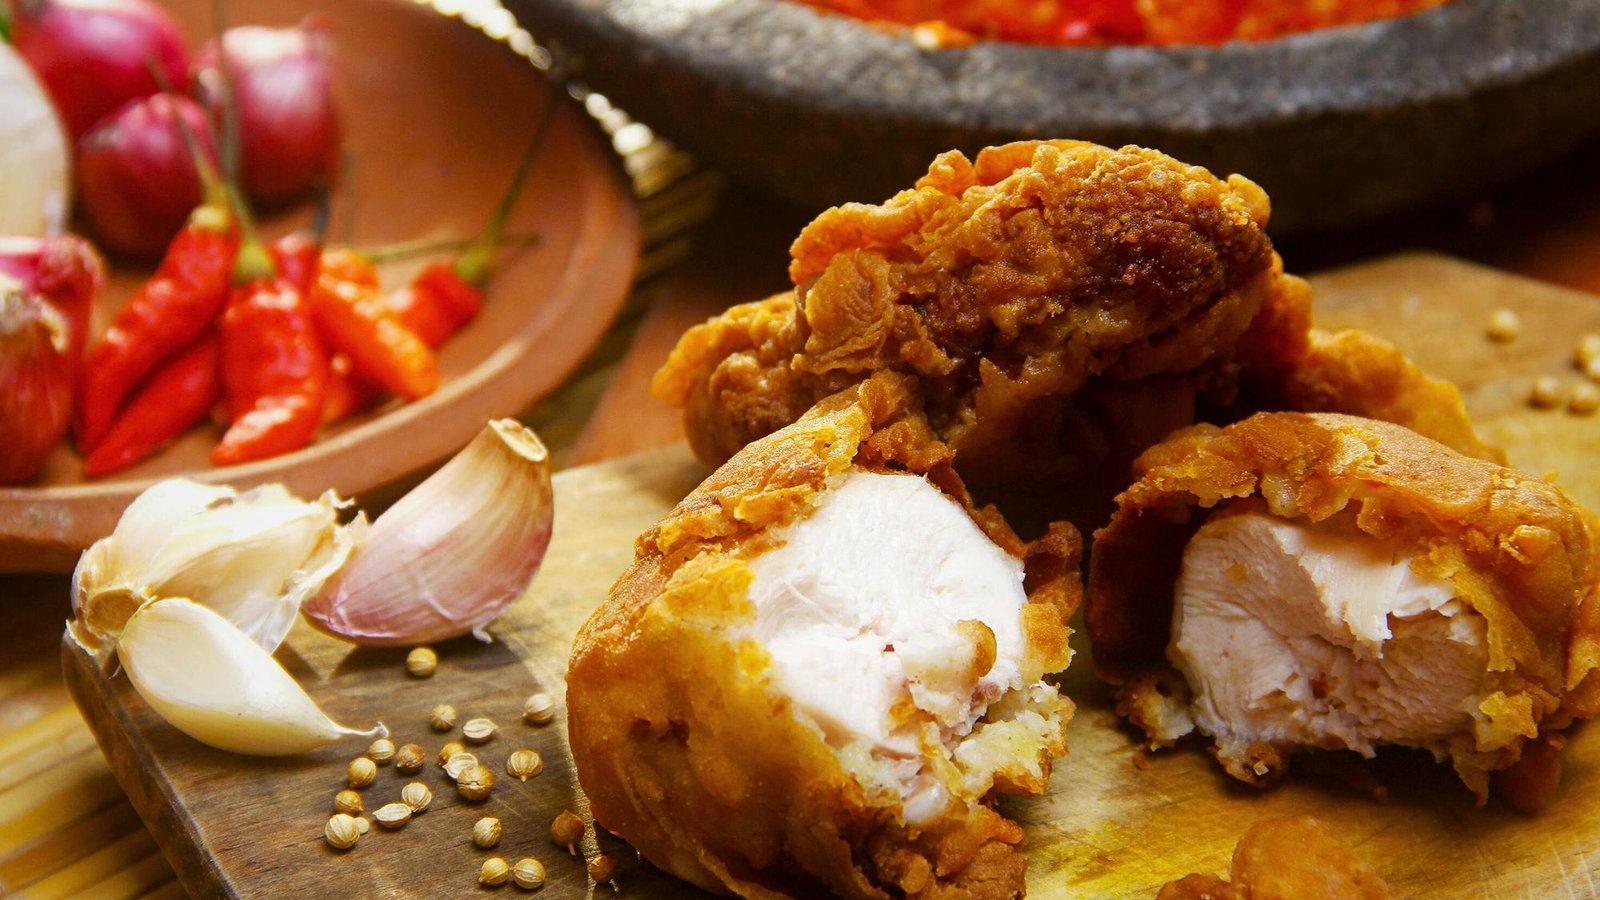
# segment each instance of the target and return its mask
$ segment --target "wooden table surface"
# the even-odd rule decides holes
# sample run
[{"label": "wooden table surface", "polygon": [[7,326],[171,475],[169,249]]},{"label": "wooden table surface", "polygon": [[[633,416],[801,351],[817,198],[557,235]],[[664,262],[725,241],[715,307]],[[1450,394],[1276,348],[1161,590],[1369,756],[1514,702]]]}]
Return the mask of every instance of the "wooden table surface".
[{"label": "wooden table surface", "polygon": [[[70,614],[65,576],[61,576],[0,576],[0,631],[9,641],[0,655],[0,894],[52,897],[87,893],[102,897],[183,896],[170,868],[117,786],[62,685],[57,649],[63,622]],[[580,465],[674,442],[682,437],[676,414],[647,396],[648,378],[684,327],[733,304],[784,288],[788,243],[810,214],[730,188],[695,234],[694,249],[665,275],[641,284],[637,299],[645,313],[623,324],[584,371],[557,396],[530,415],[564,466]],[[1279,246],[1291,271],[1303,272],[1408,249],[1428,248],[1559,284],[1600,293],[1600,144],[1511,187],[1467,206],[1374,226],[1353,233],[1283,242]],[[645,228],[667,229],[687,205],[703,202],[704,190],[648,198],[643,204]]]}]

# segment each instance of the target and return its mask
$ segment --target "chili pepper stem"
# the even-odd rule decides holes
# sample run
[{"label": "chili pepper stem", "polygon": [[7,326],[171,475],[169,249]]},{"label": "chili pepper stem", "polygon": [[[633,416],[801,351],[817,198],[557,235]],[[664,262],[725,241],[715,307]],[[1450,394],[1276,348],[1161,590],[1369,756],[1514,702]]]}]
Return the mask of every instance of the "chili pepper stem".
[{"label": "chili pepper stem", "polygon": [[[466,251],[476,246],[481,240],[476,238],[429,241],[410,241],[386,245],[374,248],[356,250],[364,257],[374,263],[379,264],[454,251]],[[523,246],[537,244],[542,238],[536,232],[505,237],[500,240],[500,245]]]},{"label": "chili pepper stem", "polygon": [[553,91],[541,112],[528,146],[510,183],[484,233],[455,263],[455,273],[465,282],[480,289],[486,281],[493,266],[507,220],[531,168],[561,95]]},{"label": "chili pepper stem", "polygon": [[[190,156],[202,185],[203,195],[201,204],[191,213],[190,220],[192,224],[217,230],[225,229],[230,225],[227,187],[219,172],[202,150],[198,137],[181,116],[175,116],[182,140]],[[146,56],[143,63],[164,93],[175,94],[173,87],[165,72],[153,57]]]}]

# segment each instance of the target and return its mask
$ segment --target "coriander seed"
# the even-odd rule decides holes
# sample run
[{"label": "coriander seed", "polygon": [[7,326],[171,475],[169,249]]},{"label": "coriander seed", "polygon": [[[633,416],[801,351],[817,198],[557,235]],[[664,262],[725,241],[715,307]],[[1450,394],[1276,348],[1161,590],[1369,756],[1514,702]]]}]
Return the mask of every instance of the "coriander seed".
[{"label": "coriander seed", "polygon": [[1576,345],[1574,353],[1576,366],[1585,370],[1592,361],[1600,357],[1600,334],[1589,333],[1582,336]]},{"label": "coriander seed", "polygon": [[512,878],[518,887],[528,890],[536,890],[544,884],[545,878],[545,867],[535,858],[522,858],[514,865],[511,871]]},{"label": "coriander seed", "polygon": [[450,759],[457,754],[465,752],[465,746],[459,742],[452,741],[445,744],[439,752],[437,759],[438,764],[441,768],[445,767]]},{"label": "coriander seed", "polygon": [[453,780],[458,780],[468,770],[479,765],[479,761],[475,755],[465,752],[460,752],[453,755],[445,765],[445,773]]},{"label": "coriander seed", "polygon": [[412,649],[408,654],[405,661],[405,666],[409,674],[417,678],[427,678],[434,674],[438,661],[437,654],[429,647],[421,646]]},{"label": "coriander seed", "polygon": [[400,773],[411,774],[421,770],[425,763],[425,751],[419,744],[410,743],[400,747],[395,756],[395,766]]},{"label": "coriander seed", "polygon": [[473,829],[473,841],[480,848],[492,848],[498,844],[502,835],[502,826],[500,820],[494,817],[483,817],[476,822]]},{"label": "coriander seed", "polygon": [[353,816],[359,815],[365,808],[360,794],[354,790],[346,789],[338,792],[334,799],[335,812]]},{"label": "coriander seed", "polygon": [[585,824],[581,817],[570,810],[564,810],[553,820],[551,828],[551,839],[554,844],[568,849],[569,853],[576,853],[576,845],[581,842],[586,830]]},{"label": "coriander seed", "polygon": [[1589,359],[1588,362],[1581,366],[1585,377],[1592,381],[1600,382],[1600,354]]},{"label": "coriander seed", "polygon": [[503,858],[494,857],[484,860],[478,878],[479,883],[486,886],[496,886],[503,885],[511,876],[511,869]]},{"label": "coriander seed", "polygon": [[370,831],[370,822],[364,817],[358,816],[354,818],[356,827],[359,834],[364,835]]},{"label": "coriander seed", "polygon": [[544,725],[550,723],[555,717],[555,705],[553,700],[547,693],[539,692],[530,696],[525,703],[523,715],[527,722],[534,725]]},{"label": "coriander seed", "polygon": [[455,708],[449,704],[439,704],[432,709],[430,717],[430,725],[433,730],[441,732],[449,731],[455,726],[457,715]]},{"label": "coriander seed", "polygon": [[1574,387],[1567,401],[1567,408],[1569,412],[1578,415],[1590,415],[1600,408],[1600,389],[1594,384],[1587,382],[1581,382]]},{"label": "coriander seed", "polygon": [[366,755],[380,766],[385,765],[394,759],[397,751],[394,744],[388,738],[379,738],[370,745]]},{"label": "coriander seed", "polygon": [[530,749],[519,749],[509,756],[506,763],[507,774],[525,782],[528,778],[536,776],[541,773],[544,765],[541,755]]},{"label": "coriander seed", "polygon": [[613,881],[617,873],[617,864],[613,858],[602,853],[590,860],[587,866],[589,877],[598,884],[608,884]]},{"label": "coriander seed", "polygon": [[347,771],[347,779],[350,787],[356,789],[362,789],[372,784],[376,776],[377,765],[370,759],[364,756],[355,758],[349,763]]},{"label": "coriander seed", "polygon": [[1551,408],[1560,404],[1562,397],[1562,386],[1560,381],[1552,376],[1541,376],[1534,381],[1530,394],[1529,403],[1533,406],[1539,408]]},{"label": "coriander seed", "polygon": [[497,729],[496,725],[491,719],[481,717],[468,720],[463,727],[463,735],[469,743],[478,744],[485,743],[491,739]]},{"label": "coriander seed", "polygon": [[373,818],[381,826],[391,829],[397,829],[404,826],[410,820],[413,810],[409,805],[403,802],[393,802],[384,805],[374,812]]},{"label": "coriander seed", "polygon": [[327,843],[334,848],[340,850],[346,850],[354,846],[360,836],[356,823],[356,819],[342,812],[330,817],[325,826],[324,836]]},{"label": "coriander seed", "polygon": [[494,773],[489,769],[481,765],[475,765],[463,772],[457,779],[458,793],[464,798],[470,801],[478,801],[487,798],[492,792],[494,784]]},{"label": "coriander seed", "polygon": [[432,800],[431,790],[421,782],[411,782],[402,789],[401,798],[404,803],[409,806],[414,814],[420,814],[427,810]]},{"label": "coriander seed", "polygon": [[1490,318],[1487,332],[1490,339],[1499,343],[1506,343],[1515,340],[1520,333],[1520,319],[1513,310],[1501,307],[1493,311]]}]

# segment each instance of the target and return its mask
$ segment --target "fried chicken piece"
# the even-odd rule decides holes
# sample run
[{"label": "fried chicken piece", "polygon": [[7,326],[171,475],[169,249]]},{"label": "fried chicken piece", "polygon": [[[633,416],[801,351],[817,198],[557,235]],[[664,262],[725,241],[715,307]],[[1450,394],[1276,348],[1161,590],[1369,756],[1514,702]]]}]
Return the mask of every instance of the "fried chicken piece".
[{"label": "fried chicken piece", "polygon": [[1144,453],[1110,523],[1094,536],[1085,620],[1101,673],[1118,686],[1119,710],[1158,747],[1198,730],[1212,739],[1219,763],[1237,779],[1264,787],[1285,773],[1291,754],[1309,748],[1348,749],[1369,757],[1381,743],[1419,747],[1447,760],[1482,803],[1496,771],[1511,803],[1528,808],[1549,797],[1558,775],[1548,737],[1600,707],[1600,610],[1595,598],[1600,574],[1590,516],[1551,484],[1455,451],[1395,424],[1335,414],[1260,414],[1228,427],[1193,426]]},{"label": "fried chicken piece", "polygon": [[1259,409],[1338,410],[1398,419],[1468,451],[1475,438],[1455,388],[1425,377],[1395,349],[1373,338],[1312,334],[1306,282],[1284,273],[1265,233],[1270,204],[1260,188],[1238,175],[1224,181],[1151,150],[1052,140],[987,148],[971,161],[959,153],[942,154],[916,186],[881,205],[849,204],[826,211],[802,231],[791,250],[793,291],[741,306],[687,332],[653,381],[654,394],[685,409],[686,430],[697,455],[714,466],[751,441],[795,420],[817,400],[880,370],[916,376],[933,431],[955,451],[962,476],[973,491],[1025,522],[1040,497],[1051,497],[1043,517],[1102,523],[1137,454],[1173,430],[1198,420],[1229,421]]},{"label": "fried chicken piece", "polygon": [[1391,895],[1383,879],[1328,828],[1314,817],[1301,815],[1268,819],[1255,823],[1240,840],[1232,857],[1231,881],[1199,872],[1162,886],[1156,900],[1387,900]]},{"label": "fried chicken piece", "polygon": [[597,822],[624,838],[659,867],[704,887],[752,897],[830,893],[861,898],[1015,897],[1025,887],[1021,829],[993,809],[996,793],[1037,794],[1046,788],[1052,759],[1062,754],[1073,704],[1042,679],[1068,665],[1068,621],[1079,600],[1077,532],[1064,524],[1025,545],[992,509],[975,509],[950,466],[951,451],[927,427],[912,378],[882,373],[822,401],[793,424],[745,447],[636,542],[636,562],[578,634],[568,672],[569,738],[577,771]]}]

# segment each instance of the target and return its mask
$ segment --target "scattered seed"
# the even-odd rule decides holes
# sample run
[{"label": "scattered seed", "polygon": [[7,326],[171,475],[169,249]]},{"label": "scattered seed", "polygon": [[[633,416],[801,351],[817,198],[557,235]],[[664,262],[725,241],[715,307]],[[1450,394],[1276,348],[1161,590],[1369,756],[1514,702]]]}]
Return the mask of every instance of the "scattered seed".
[{"label": "scattered seed", "polygon": [[536,890],[544,884],[545,878],[545,867],[535,858],[524,858],[519,860],[511,870],[512,878],[518,887],[528,890]]},{"label": "scattered seed", "polygon": [[331,817],[325,825],[324,836],[327,843],[336,849],[346,850],[354,846],[360,837],[360,833],[356,824],[356,819],[348,814],[338,813]]},{"label": "scattered seed", "polygon": [[374,812],[373,817],[378,824],[388,829],[397,829],[404,826],[411,818],[413,810],[406,802],[393,802],[384,805]]},{"label": "scattered seed", "polygon": [[467,721],[463,727],[463,735],[468,742],[476,744],[485,743],[491,739],[497,729],[496,725],[491,719],[479,717]]},{"label": "scattered seed", "polygon": [[483,861],[478,878],[480,884],[488,886],[501,886],[511,877],[511,869],[503,858],[492,857]]},{"label": "scattered seed", "polygon": [[551,828],[551,840],[556,845],[568,849],[569,853],[576,853],[576,846],[581,842],[586,830],[586,826],[582,818],[570,810],[564,810],[553,820]]},{"label": "scattered seed", "polygon": [[445,765],[445,771],[448,777],[458,781],[466,771],[479,765],[479,761],[475,755],[464,751],[453,755]]},{"label": "scattered seed", "polygon": [[1588,360],[1588,362],[1580,366],[1586,378],[1592,381],[1600,382],[1600,355],[1596,355]]},{"label": "scattered seed", "polygon": [[431,790],[421,782],[411,782],[402,789],[401,800],[411,809],[414,814],[420,814],[426,811],[431,803],[432,797]]},{"label": "scattered seed", "polygon": [[617,865],[614,859],[607,855],[601,854],[590,860],[587,866],[588,873],[591,879],[598,884],[608,884],[613,881],[617,873]]},{"label": "scattered seed", "polygon": [[457,754],[465,752],[465,747],[461,742],[452,741],[445,744],[439,752],[437,759],[438,764],[441,768],[445,767],[450,759]]},{"label": "scattered seed", "polygon": [[439,704],[431,710],[430,723],[433,730],[443,732],[451,730],[455,725],[457,718],[457,712],[451,704]]},{"label": "scattered seed", "polygon": [[425,751],[420,745],[413,743],[401,746],[395,755],[395,766],[398,771],[407,774],[412,774],[422,769],[425,764]]},{"label": "scattered seed", "polygon": [[365,836],[370,830],[370,822],[364,817],[359,817],[355,817],[355,823],[358,833]]},{"label": "scattered seed", "polygon": [[1488,335],[1491,340],[1501,343],[1505,343],[1515,340],[1520,332],[1520,319],[1514,311],[1502,307],[1493,311],[1490,318],[1488,328]]},{"label": "scattered seed", "polygon": [[478,801],[487,798],[492,792],[494,784],[494,773],[489,769],[481,765],[475,765],[462,773],[457,780],[458,793],[464,798],[470,801]]},{"label": "scattered seed", "polygon": [[553,700],[547,693],[539,692],[530,696],[525,703],[524,710],[524,719],[531,724],[538,725],[549,724],[555,717],[555,705]]},{"label": "scattered seed", "polygon": [[500,820],[494,817],[483,817],[476,822],[473,829],[473,841],[480,848],[492,848],[498,844],[502,835],[502,828]]},{"label": "scattered seed", "polygon": [[1551,408],[1560,404],[1562,397],[1562,386],[1560,381],[1552,376],[1541,376],[1534,381],[1528,402],[1533,406],[1539,408]]},{"label": "scattered seed", "polygon": [[427,678],[434,674],[438,661],[437,654],[430,647],[421,646],[412,649],[406,657],[405,664],[407,671],[413,676],[419,678]]},{"label": "scattered seed", "polygon": [[1574,386],[1568,400],[1567,407],[1570,413],[1580,415],[1590,415],[1600,408],[1600,389],[1594,384],[1587,382],[1582,382]]},{"label": "scattered seed", "polygon": [[511,754],[507,759],[506,768],[507,774],[525,782],[528,778],[536,776],[541,773],[544,765],[541,755],[530,749],[519,749]]},{"label": "scattered seed", "polygon": [[379,738],[370,745],[366,755],[380,766],[385,765],[395,758],[396,748],[392,741],[386,738]]},{"label": "scattered seed", "polygon": [[372,784],[376,776],[377,765],[369,758],[363,756],[352,760],[349,764],[347,771],[347,779],[350,787],[356,789],[362,789]]},{"label": "scattered seed", "polygon": [[338,792],[334,799],[334,806],[337,813],[341,813],[351,816],[358,816],[365,808],[360,794],[353,790],[346,789]]},{"label": "scattered seed", "polygon": [[1579,368],[1586,369],[1592,361],[1600,357],[1600,334],[1594,333],[1587,333],[1580,338],[1575,348],[1575,363]]}]

